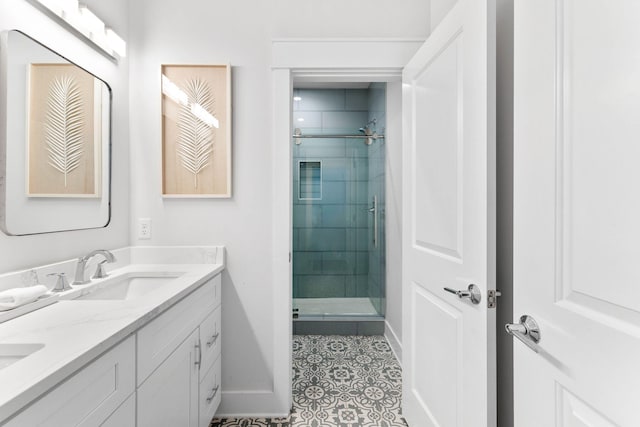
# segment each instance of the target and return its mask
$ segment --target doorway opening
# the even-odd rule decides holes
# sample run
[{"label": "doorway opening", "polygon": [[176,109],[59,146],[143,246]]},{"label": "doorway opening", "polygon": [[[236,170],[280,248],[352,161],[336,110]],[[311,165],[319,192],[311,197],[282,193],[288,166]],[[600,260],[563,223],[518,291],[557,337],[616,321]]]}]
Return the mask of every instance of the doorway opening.
[{"label": "doorway opening", "polygon": [[292,290],[294,319],[293,334],[380,335],[384,333],[384,322],[386,306],[385,147],[386,117],[386,83],[356,83],[305,84],[294,86],[293,95],[292,121],[294,129],[292,137],[292,263],[293,277]]}]

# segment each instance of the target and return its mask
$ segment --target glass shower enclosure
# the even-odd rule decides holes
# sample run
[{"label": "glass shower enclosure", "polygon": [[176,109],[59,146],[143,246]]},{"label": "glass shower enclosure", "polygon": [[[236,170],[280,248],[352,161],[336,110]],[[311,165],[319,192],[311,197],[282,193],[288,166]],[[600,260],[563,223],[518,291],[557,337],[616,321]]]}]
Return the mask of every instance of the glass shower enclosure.
[{"label": "glass shower enclosure", "polygon": [[[357,321],[380,321],[384,319],[385,301],[385,143],[384,135],[385,111],[385,84],[373,83],[366,88],[294,89],[294,126],[292,158],[293,178],[292,204],[293,208],[293,297],[294,319],[314,322],[323,321],[343,322],[342,329],[349,333],[358,333]],[[356,322],[351,329],[345,322]]]}]

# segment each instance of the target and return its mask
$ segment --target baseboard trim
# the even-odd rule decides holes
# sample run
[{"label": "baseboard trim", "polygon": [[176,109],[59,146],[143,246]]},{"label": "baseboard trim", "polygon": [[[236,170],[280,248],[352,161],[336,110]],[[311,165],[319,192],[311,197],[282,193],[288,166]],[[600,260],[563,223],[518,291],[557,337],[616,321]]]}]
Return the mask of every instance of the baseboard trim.
[{"label": "baseboard trim", "polygon": [[[228,418],[232,417],[241,418],[279,418],[289,416],[289,412],[290,408],[282,408],[281,400],[273,391],[247,390],[245,391],[223,391],[220,407],[216,413],[216,418]],[[250,407],[250,411],[246,410]]]},{"label": "baseboard trim", "polygon": [[226,418],[281,418],[285,419],[289,417],[291,413],[281,414],[276,414],[252,413],[248,414],[246,413],[238,414],[234,414],[220,413],[219,411],[215,413],[215,418],[219,419]]},{"label": "baseboard trim", "polygon": [[401,367],[402,365],[402,345],[397,335],[386,319],[385,322],[385,331],[384,335],[389,343],[393,353]]}]

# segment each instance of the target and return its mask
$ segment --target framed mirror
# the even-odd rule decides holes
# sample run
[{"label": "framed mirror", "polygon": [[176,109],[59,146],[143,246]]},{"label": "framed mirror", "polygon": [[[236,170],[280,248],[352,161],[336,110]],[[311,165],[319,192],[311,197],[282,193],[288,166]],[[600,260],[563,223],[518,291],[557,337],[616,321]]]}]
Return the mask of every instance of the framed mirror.
[{"label": "framed mirror", "polygon": [[110,222],[110,156],[111,90],[107,83],[17,29],[0,33],[0,227],[8,235],[22,235],[104,227]]}]

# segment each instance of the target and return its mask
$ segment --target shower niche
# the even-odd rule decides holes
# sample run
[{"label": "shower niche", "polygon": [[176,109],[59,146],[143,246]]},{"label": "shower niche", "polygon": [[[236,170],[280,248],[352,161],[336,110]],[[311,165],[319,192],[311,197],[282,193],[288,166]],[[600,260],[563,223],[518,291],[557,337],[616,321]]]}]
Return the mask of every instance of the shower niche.
[{"label": "shower niche", "polygon": [[386,83],[362,83],[338,85],[332,83],[330,87],[295,87],[293,93],[292,175],[293,237],[293,288],[294,334],[382,334],[384,330],[385,300],[385,156]]}]

